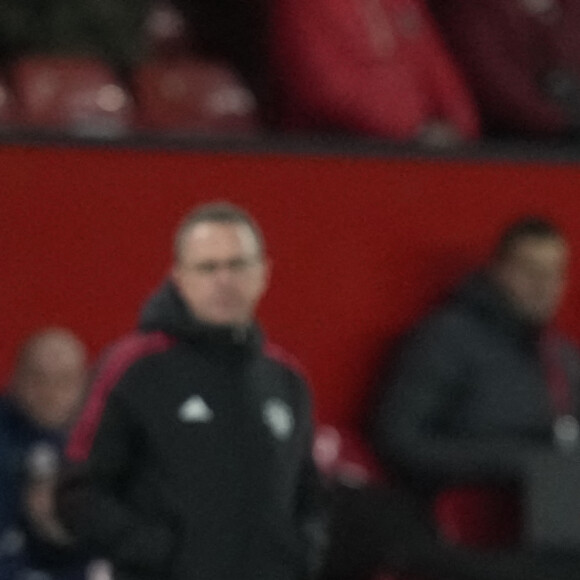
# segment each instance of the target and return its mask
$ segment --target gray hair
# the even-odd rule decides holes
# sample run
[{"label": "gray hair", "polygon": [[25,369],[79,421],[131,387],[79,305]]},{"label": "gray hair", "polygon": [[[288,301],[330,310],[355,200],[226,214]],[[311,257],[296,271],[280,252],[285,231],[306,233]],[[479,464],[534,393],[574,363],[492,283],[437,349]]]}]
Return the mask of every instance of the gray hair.
[{"label": "gray hair", "polygon": [[240,224],[248,226],[254,235],[258,244],[259,250],[262,255],[265,253],[265,244],[263,234],[257,223],[251,215],[243,209],[229,202],[212,202],[198,207],[193,210],[184,217],[177,229],[174,238],[174,261],[179,262],[181,255],[183,244],[183,239],[188,232],[197,225],[203,223],[232,224]]}]

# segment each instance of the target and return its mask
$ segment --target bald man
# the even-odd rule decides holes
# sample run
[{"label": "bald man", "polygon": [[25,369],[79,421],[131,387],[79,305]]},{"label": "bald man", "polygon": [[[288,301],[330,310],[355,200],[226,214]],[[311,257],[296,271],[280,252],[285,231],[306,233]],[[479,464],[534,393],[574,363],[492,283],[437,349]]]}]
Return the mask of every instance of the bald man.
[{"label": "bald man", "polygon": [[[44,565],[36,560],[53,559],[52,548],[59,552],[68,542],[68,538],[54,517],[52,494],[61,451],[68,429],[82,402],[85,385],[86,365],[85,346],[69,329],[49,328],[34,334],[23,345],[18,355],[14,371],[5,395],[0,397],[0,528],[0,579],[11,580],[25,568]],[[46,578],[75,577],[55,574]]]}]

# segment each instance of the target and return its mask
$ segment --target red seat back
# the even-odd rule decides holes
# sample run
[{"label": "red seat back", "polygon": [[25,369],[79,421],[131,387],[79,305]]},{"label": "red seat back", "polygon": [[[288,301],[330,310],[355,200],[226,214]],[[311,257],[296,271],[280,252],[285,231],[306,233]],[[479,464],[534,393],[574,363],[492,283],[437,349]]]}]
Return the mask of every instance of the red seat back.
[{"label": "red seat back", "polygon": [[230,69],[218,64],[196,59],[161,60],[148,62],[137,69],[134,76],[134,84],[137,103],[137,126],[144,129],[165,130],[185,132],[251,132],[257,129],[257,114],[255,98]]},{"label": "red seat back", "polygon": [[23,58],[13,66],[13,84],[17,100],[19,122],[26,126],[66,130],[78,133],[118,133],[130,126],[131,104],[129,95],[117,80],[111,69],[101,62],[90,58],[37,56]]}]

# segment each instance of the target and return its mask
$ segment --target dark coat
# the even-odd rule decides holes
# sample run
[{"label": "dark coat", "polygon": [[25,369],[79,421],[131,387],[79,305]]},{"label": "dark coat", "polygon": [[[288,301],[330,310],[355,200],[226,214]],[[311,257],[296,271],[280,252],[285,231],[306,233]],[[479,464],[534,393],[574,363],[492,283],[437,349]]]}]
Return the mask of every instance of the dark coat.
[{"label": "dark coat", "polygon": [[166,286],[150,301],[141,320],[140,331],[110,348],[98,373],[89,403],[72,437],[68,451],[78,473],[64,481],[60,496],[62,516],[75,532],[114,563],[118,579],[213,580],[220,578],[296,580],[307,575],[311,553],[308,532],[316,519],[318,482],[311,458],[311,423],[308,391],[300,375],[264,342],[256,326],[241,334],[230,328],[205,326],[193,318],[171,284]]},{"label": "dark coat", "polygon": [[[396,466],[414,485],[431,489],[439,485],[470,482],[519,483],[525,476],[527,467],[537,454],[552,452],[554,418],[545,372],[538,349],[542,329],[531,327],[518,318],[504,297],[483,273],[471,279],[444,305],[419,324],[404,344],[401,355],[391,375],[386,379],[375,425],[375,443],[384,460]],[[580,358],[575,348],[561,336],[556,336],[554,344],[561,368],[567,377],[572,399],[571,413],[578,415],[580,408]]]},{"label": "dark coat", "polygon": [[30,459],[37,449],[54,453],[54,459],[58,462],[65,439],[65,433],[41,428],[25,415],[11,399],[5,395],[0,400],[0,579],[10,580],[25,570],[34,570],[41,571],[49,578],[56,580],[79,580],[83,578],[87,561],[83,554],[72,549],[56,547],[35,534],[28,526],[23,507],[23,494],[30,475]]}]

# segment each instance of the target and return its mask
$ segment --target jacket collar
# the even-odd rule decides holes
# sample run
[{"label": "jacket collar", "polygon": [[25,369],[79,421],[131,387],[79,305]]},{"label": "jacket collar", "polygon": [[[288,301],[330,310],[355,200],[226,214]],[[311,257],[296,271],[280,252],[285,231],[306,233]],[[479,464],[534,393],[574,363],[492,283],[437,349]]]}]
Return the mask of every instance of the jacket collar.
[{"label": "jacket collar", "polygon": [[140,315],[138,326],[141,331],[162,331],[184,341],[210,343],[216,345],[252,349],[260,348],[263,340],[261,330],[255,322],[245,328],[236,327],[225,325],[211,325],[198,320],[183,301],[174,284],[168,279],[157,289],[145,304]]}]

